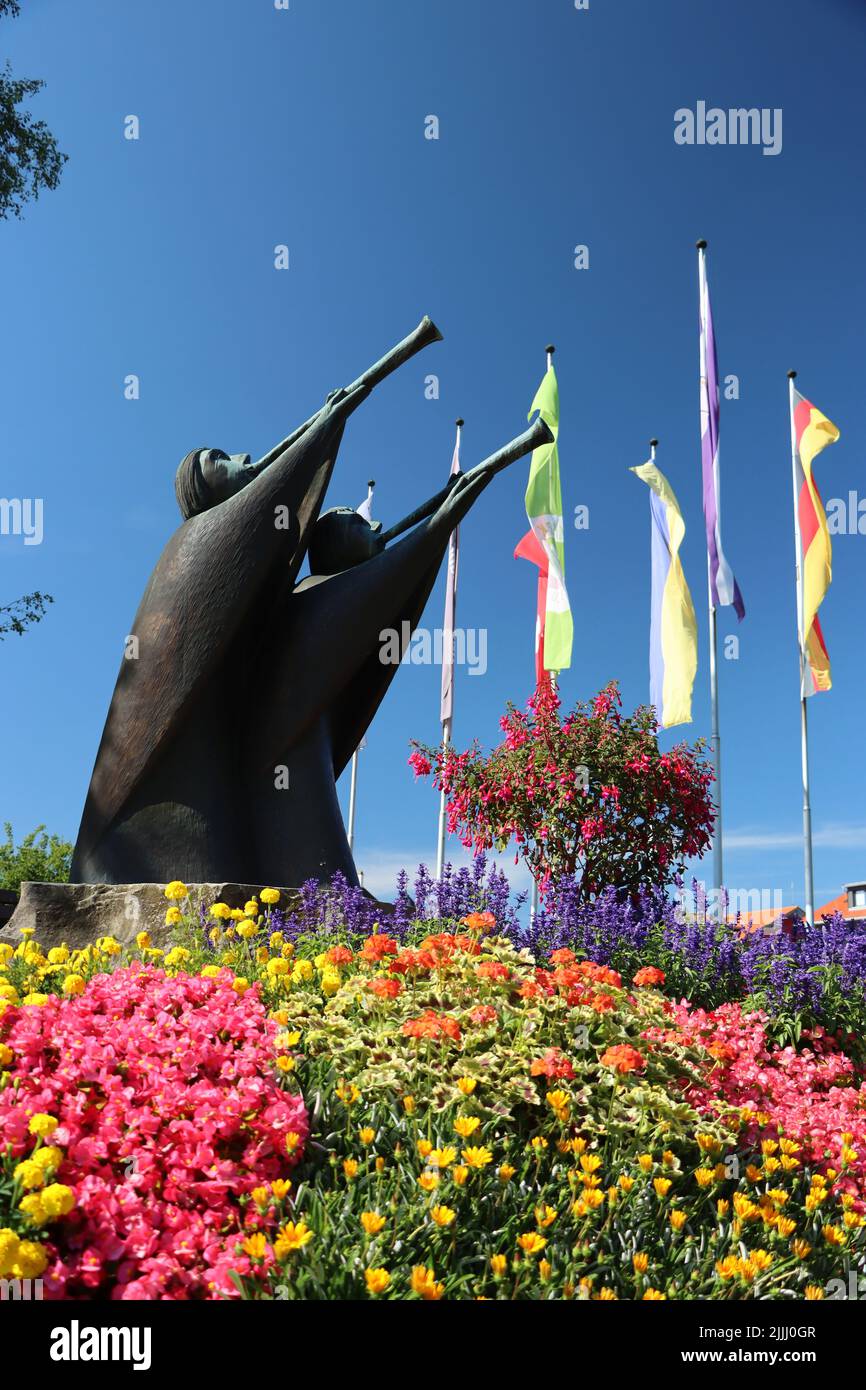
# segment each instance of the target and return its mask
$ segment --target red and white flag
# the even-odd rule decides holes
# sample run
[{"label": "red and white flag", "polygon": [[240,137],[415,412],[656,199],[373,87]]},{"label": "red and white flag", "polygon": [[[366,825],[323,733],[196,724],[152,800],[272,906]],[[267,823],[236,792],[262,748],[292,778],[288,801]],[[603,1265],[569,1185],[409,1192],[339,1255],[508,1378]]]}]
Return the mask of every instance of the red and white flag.
[{"label": "red and white flag", "polygon": [[533,529],[526,533],[515,549],[514,558],[523,558],[536,565],[538,569],[537,614],[535,640],[536,683],[539,687],[547,680],[548,674],[545,668],[544,646],[549,564],[547,552],[538,539]]}]

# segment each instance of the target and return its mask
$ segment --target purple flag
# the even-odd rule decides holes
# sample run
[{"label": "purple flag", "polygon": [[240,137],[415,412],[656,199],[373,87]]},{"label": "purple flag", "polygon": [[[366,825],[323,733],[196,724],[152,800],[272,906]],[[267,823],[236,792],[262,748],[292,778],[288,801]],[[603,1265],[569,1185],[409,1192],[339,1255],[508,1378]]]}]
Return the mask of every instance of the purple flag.
[{"label": "purple flag", "polygon": [[[459,550],[459,527],[452,532],[449,542],[445,605],[443,625],[443,648],[440,718],[441,723],[450,722],[453,716],[454,656],[454,630],[456,615],[456,602]],[[460,435],[459,427],[450,472],[450,477],[460,472]]]},{"label": "purple flag", "polygon": [[700,391],[703,497],[709,564],[710,589],[713,607],[734,605],[739,621],[745,616],[745,607],[736,579],[724,556],[721,540],[720,505],[719,444],[720,400],[717,355],[706,269],[705,254],[701,251],[699,258],[700,311]]}]

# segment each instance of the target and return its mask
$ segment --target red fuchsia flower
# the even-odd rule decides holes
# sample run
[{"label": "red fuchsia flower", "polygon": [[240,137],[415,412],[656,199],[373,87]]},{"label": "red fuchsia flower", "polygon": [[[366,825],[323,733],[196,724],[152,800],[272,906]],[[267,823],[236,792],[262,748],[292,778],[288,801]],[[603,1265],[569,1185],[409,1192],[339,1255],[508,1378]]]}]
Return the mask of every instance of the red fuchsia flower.
[{"label": "red fuchsia flower", "polygon": [[572,1064],[559,1048],[550,1048],[545,1050],[542,1056],[533,1060],[530,1066],[530,1075],[534,1076],[541,1075],[551,1079],[574,1079],[574,1072]]},{"label": "red fuchsia flower", "polygon": [[665,973],[657,967],[647,966],[639,969],[633,978],[633,984],[640,986],[659,986],[663,984],[665,980]]},{"label": "red fuchsia flower", "polygon": [[460,1025],[456,1019],[446,1014],[437,1014],[433,1009],[427,1009],[417,1018],[408,1020],[403,1024],[402,1031],[403,1035],[417,1038],[436,1039],[447,1038],[455,1042],[459,1042],[461,1037]]},{"label": "red fuchsia flower", "polygon": [[408,763],[415,773],[416,778],[429,775],[432,769],[430,761],[419,749],[415,749],[410,755],[408,759]]},{"label": "red fuchsia flower", "polygon": [[72,1188],[75,1208],[48,1228],[50,1261],[44,1276],[48,1298],[196,1299],[238,1296],[229,1274],[250,1265],[234,1253],[251,1220],[241,1199],[255,1187],[285,1177],[302,1155],[309,1125],[301,1097],[280,1089],[274,1065],[276,1022],[267,1018],[255,986],[241,995],[233,991],[228,973],[216,979],[167,974],[150,966],[135,965],[92,979],[78,997],[50,996],[41,1008],[12,1007],[3,1016],[0,1035],[12,1052],[11,1083],[0,1092],[0,1132],[17,1160],[30,1152],[29,1115],[43,1111],[60,1121],[51,1139],[65,1153],[56,1180]]},{"label": "red fuchsia flower", "polygon": [[380,976],[368,981],[368,987],[370,991],[379,997],[393,1000],[401,993],[402,985],[397,978]]},{"label": "red fuchsia flower", "polygon": [[640,1051],[626,1043],[609,1047],[602,1055],[600,1059],[601,1065],[611,1068],[621,1075],[644,1070],[646,1063],[646,1059]]},{"label": "red fuchsia flower", "polygon": [[361,959],[368,963],[379,964],[387,955],[397,955],[399,948],[397,941],[393,938],[384,934],[375,933],[366,940],[359,954]]}]

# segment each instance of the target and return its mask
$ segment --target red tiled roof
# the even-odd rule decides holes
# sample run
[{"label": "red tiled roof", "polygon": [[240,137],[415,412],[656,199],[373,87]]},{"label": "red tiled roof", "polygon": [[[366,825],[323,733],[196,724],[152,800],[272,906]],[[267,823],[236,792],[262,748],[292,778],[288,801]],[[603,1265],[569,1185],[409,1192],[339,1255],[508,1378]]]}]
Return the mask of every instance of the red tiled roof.
[{"label": "red tiled roof", "polygon": [[743,912],[738,919],[736,915],[727,917],[726,922],[730,925],[739,925],[745,930],[755,930],[773,925],[778,921],[783,921],[795,915],[803,916],[803,910],[797,904],[784,907],[763,909],[756,912]]},{"label": "red tiled roof", "polygon": [[835,898],[818,909],[816,913],[816,920],[825,915],[829,916],[836,912],[840,913],[844,917],[849,920],[859,920],[866,919],[866,907],[858,907],[848,908],[848,894],[843,892]]}]

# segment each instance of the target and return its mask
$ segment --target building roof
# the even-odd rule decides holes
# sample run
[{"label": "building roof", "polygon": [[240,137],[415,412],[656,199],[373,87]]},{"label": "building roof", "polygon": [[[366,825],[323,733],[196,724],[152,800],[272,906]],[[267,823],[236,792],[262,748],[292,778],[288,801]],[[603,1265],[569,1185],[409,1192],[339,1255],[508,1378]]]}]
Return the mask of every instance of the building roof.
[{"label": "building roof", "polygon": [[784,906],[786,907],[761,909],[756,912],[743,912],[737,915],[727,917],[726,922],[730,925],[739,925],[745,930],[755,930],[772,926],[778,922],[782,922],[793,917],[801,917],[805,915],[803,909],[797,905]]},{"label": "building roof", "polygon": [[[848,894],[844,891],[835,898],[816,910],[816,919],[824,915],[829,916],[837,912],[849,920],[861,920],[866,919],[866,907],[848,907]],[[862,886],[860,883],[852,886]]]}]

